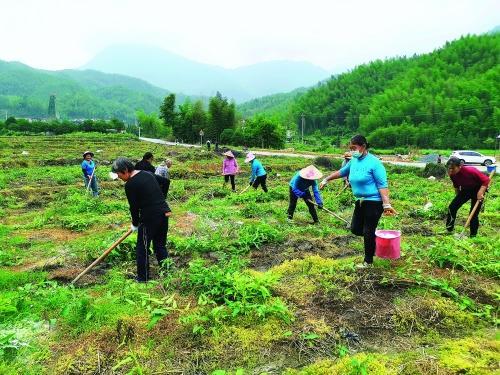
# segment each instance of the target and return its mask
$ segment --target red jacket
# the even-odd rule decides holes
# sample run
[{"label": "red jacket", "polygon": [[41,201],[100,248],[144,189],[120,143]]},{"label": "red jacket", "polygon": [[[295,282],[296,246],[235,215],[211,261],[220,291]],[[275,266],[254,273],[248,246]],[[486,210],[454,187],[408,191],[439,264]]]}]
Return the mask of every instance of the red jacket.
[{"label": "red jacket", "polygon": [[481,186],[489,186],[490,178],[475,168],[473,167],[462,166],[460,170],[457,174],[450,176],[451,179],[455,188],[466,189],[478,188]]}]

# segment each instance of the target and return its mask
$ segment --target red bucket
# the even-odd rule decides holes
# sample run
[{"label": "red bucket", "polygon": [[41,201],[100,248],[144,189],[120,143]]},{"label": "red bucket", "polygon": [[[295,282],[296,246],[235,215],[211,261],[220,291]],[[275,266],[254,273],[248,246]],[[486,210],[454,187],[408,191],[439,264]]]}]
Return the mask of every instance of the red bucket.
[{"label": "red bucket", "polygon": [[376,236],[376,252],[375,254],[377,257],[391,259],[396,259],[400,258],[400,250],[401,232],[396,230],[376,230],[375,234]]}]

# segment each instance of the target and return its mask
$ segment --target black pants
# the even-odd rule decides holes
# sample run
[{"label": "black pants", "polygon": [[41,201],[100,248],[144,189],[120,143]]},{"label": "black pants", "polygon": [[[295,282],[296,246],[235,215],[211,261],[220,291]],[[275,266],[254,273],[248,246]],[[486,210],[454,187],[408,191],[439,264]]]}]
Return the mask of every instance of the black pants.
[{"label": "black pants", "polygon": [[375,232],[380,218],[383,212],[383,206],[381,201],[374,201],[362,200],[364,201],[357,200],[355,203],[355,207],[351,223],[351,232],[356,235],[364,237],[364,246],[365,256],[364,261],[369,264],[373,263],[373,259],[375,252],[376,243],[375,236]]},{"label": "black pants", "polygon": [[229,180],[230,178],[232,189],[234,191],[236,190],[235,185],[235,175],[224,175],[224,180],[226,184]]},{"label": "black pants", "polygon": [[258,186],[261,185],[264,192],[267,192],[268,190],[266,184],[267,174],[264,174],[266,175],[256,177],[252,185],[254,189],[257,189]]},{"label": "black pants", "polygon": [[140,225],[138,229],[137,242],[136,247],[137,279],[140,281],[149,281],[149,248],[152,241],[153,243],[153,250],[156,256],[159,265],[161,266],[164,260],[169,256],[166,247],[166,241],[168,229],[168,218],[161,214],[149,223]]},{"label": "black pants", "polygon": [[[309,190],[307,190],[302,198],[305,202],[313,219],[314,222],[318,222],[318,217],[314,204],[309,201],[313,199],[312,198]],[[292,189],[290,186],[289,191],[289,197],[288,218],[292,219],[296,208],[297,202],[299,198],[294,194]]]},{"label": "black pants", "polygon": [[[477,194],[480,188],[480,187],[477,188],[460,190],[450,204],[448,208],[448,212],[446,222],[446,227],[448,231],[452,231],[454,228],[457,212],[460,208],[463,205],[469,200],[471,200],[471,206],[469,211],[469,215],[477,201]],[[482,203],[481,201],[474,215],[471,220],[470,225],[470,234],[473,236],[477,235],[478,230],[479,226],[479,218],[478,218]]]}]

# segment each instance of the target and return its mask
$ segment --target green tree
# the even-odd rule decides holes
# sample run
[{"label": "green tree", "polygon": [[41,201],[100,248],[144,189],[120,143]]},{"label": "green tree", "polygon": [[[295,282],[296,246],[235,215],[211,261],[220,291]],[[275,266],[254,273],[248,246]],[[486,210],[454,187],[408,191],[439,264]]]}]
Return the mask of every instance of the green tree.
[{"label": "green tree", "polygon": [[235,103],[229,103],[227,98],[223,97],[220,92],[217,92],[215,96],[210,98],[209,105],[209,119],[207,131],[205,132],[207,139],[218,140],[225,129],[232,129],[235,125]]},{"label": "green tree", "polygon": [[160,118],[164,121],[165,125],[174,128],[175,123],[177,115],[175,112],[175,94],[171,93],[165,97],[160,107]]}]

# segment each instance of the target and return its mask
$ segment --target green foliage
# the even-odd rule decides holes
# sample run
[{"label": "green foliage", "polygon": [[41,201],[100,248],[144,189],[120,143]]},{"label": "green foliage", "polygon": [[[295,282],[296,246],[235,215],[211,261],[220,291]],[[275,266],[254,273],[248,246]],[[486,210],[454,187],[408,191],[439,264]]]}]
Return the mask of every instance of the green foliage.
[{"label": "green foliage", "polygon": [[447,176],[447,170],[446,166],[442,164],[432,163],[427,163],[422,173],[423,177],[427,177],[433,176],[437,178],[443,178]]},{"label": "green foliage", "polygon": [[165,126],[173,128],[176,122],[175,103],[175,94],[169,94],[169,95],[165,97],[160,108],[160,117],[164,122]]},{"label": "green foliage", "polygon": [[138,124],[141,128],[141,134],[152,137],[161,137],[166,138],[172,133],[172,129],[165,124],[157,115],[156,113],[147,114],[142,111],[137,111],[137,118]]},{"label": "green foliage", "polygon": [[117,118],[123,121],[133,122],[135,118],[135,112],[138,108],[148,112],[157,110],[166,91],[138,79],[121,75],[108,74],[95,71],[67,70],[52,72],[34,69],[20,63],[0,61],[0,108],[7,109],[9,113],[17,117],[23,117],[46,118],[50,95],[56,92],[56,112],[62,118],[99,118],[106,119]]},{"label": "green foliage", "polygon": [[182,319],[184,323],[192,326],[193,333],[204,333],[209,325],[217,325],[225,321],[234,319],[241,315],[262,319],[271,316],[275,316],[287,322],[291,321],[291,316],[285,304],[278,298],[272,296],[270,287],[276,282],[276,278],[271,275],[252,274],[247,272],[241,272],[242,262],[237,258],[231,258],[228,262],[221,265],[207,266],[203,260],[197,260],[190,263],[189,268],[183,275],[183,287],[196,291],[199,295],[198,300],[198,306],[207,306],[208,308],[187,316]]},{"label": "green foliage", "polygon": [[220,92],[217,92],[215,96],[210,98],[208,111],[209,117],[208,126],[204,133],[207,140],[210,139],[214,142],[218,140],[224,130],[234,128],[235,122],[235,103],[229,103],[228,99],[222,96]]},{"label": "green foliage", "polygon": [[330,170],[336,170],[340,169],[341,165],[341,160],[339,159],[335,159],[322,156],[314,158],[314,164],[321,167],[326,168]]},{"label": "green foliage", "polygon": [[233,131],[232,129],[224,131],[221,139],[226,143],[240,145],[244,145],[249,147],[276,148],[283,148],[285,133],[279,121],[276,117],[272,117],[261,115],[257,115],[248,119],[244,123],[240,123],[238,127]]},{"label": "green foliage", "polygon": [[388,147],[414,145],[421,147],[450,148],[490,147],[498,132],[498,106],[500,95],[496,78],[500,74],[498,60],[500,53],[500,33],[491,35],[465,36],[431,53],[418,56],[388,59],[384,61],[376,61],[359,66],[349,72],[338,75],[299,96],[291,106],[289,117],[300,127],[302,113],[306,114],[306,133],[311,134],[318,130],[327,135],[338,137],[359,132],[369,136],[370,143],[376,147]]}]

